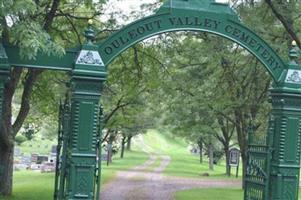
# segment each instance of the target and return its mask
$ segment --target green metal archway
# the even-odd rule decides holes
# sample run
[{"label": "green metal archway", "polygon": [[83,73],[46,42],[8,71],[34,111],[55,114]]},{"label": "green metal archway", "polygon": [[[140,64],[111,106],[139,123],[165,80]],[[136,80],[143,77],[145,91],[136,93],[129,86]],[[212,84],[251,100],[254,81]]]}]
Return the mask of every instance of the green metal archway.
[{"label": "green metal archway", "polygon": [[[86,34],[88,40],[86,44],[71,50],[66,50],[66,54],[61,56],[51,56],[39,53],[34,61],[20,57],[19,48],[11,45],[0,45],[0,91],[3,95],[3,89],[11,67],[23,67],[67,71],[71,75],[70,100],[62,108],[63,112],[60,118],[60,142],[61,162],[58,166],[54,199],[98,199],[100,183],[100,158],[99,139],[101,135],[101,116],[102,110],[99,104],[103,84],[107,76],[107,66],[121,53],[138,42],[152,36],[171,31],[200,31],[212,33],[234,41],[252,53],[264,66],[274,80],[274,86],[271,90],[271,101],[273,108],[270,119],[267,143],[263,147],[253,145],[249,155],[245,194],[245,200],[297,200],[298,196],[300,160],[301,126],[301,67],[295,62],[297,53],[292,50],[290,56],[292,61],[287,65],[266,42],[252,31],[243,25],[236,13],[226,4],[217,3],[212,0],[166,0],[155,14],[132,23],[118,31],[101,43],[97,44],[92,43],[93,31],[90,27]],[[2,95],[0,101],[2,105]]]},{"label": "green metal archway", "polygon": [[173,7],[170,7],[170,1],[165,3],[156,14],[142,19],[128,25],[115,33],[103,42],[98,44],[99,48],[99,52],[105,65],[108,66],[114,58],[118,56],[122,52],[136,43],[152,36],[167,32],[176,31],[198,31],[207,32],[218,35],[231,40],[241,45],[258,58],[259,61],[264,64],[264,65],[275,81],[279,81],[282,74],[286,68],[286,66],[282,60],[277,54],[263,39],[243,25],[236,14],[226,4],[214,3],[210,3],[210,9],[204,9],[204,5],[206,1],[182,1],[178,3],[174,2]]}]

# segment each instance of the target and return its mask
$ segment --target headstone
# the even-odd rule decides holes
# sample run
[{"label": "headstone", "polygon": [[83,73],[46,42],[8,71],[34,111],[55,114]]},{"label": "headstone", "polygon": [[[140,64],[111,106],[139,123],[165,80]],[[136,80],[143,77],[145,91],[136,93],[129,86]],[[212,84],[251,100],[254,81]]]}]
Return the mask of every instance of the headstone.
[{"label": "headstone", "polygon": [[52,153],[56,154],[57,152],[57,145],[52,145],[51,152]]},{"label": "headstone", "polygon": [[31,154],[31,162],[36,163],[38,159],[38,154]]},{"label": "headstone", "polygon": [[39,164],[41,164],[45,162],[48,162],[48,156],[38,156],[37,159],[36,163]]},{"label": "headstone", "polygon": [[31,162],[31,157],[29,156],[22,156],[21,159],[21,163],[24,164],[28,164],[28,166]]},{"label": "headstone", "polygon": [[21,156],[21,149],[17,147],[15,147],[14,150],[14,156]]}]

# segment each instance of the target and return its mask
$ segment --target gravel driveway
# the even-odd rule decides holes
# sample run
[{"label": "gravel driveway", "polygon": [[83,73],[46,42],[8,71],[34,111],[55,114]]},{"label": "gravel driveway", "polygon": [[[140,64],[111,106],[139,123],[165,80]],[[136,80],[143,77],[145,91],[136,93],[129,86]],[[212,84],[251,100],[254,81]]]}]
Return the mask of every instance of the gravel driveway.
[{"label": "gravel driveway", "polygon": [[[149,159],[143,164],[126,171],[119,171],[116,178],[109,183],[102,186],[101,193],[101,200],[172,200],[173,193],[177,191],[198,188],[207,188],[234,187],[238,187],[241,185],[241,181],[218,180],[202,179],[197,179],[177,177],[173,177],[165,176],[162,173],[171,161],[170,157],[164,155],[160,156],[156,155],[150,155]],[[158,159],[160,159],[160,166],[150,170],[150,166]]]}]

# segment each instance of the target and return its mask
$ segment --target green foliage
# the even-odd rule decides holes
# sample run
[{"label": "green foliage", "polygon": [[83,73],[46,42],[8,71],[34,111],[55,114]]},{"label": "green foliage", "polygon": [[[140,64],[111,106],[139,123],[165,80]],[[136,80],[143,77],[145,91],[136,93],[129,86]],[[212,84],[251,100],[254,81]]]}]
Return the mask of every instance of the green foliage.
[{"label": "green foliage", "polygon": [[15,142],[18,144],[16,145],[20,145],[28,139],[26,137],[22,135],[18,135],[17,137],[16,135]]}]

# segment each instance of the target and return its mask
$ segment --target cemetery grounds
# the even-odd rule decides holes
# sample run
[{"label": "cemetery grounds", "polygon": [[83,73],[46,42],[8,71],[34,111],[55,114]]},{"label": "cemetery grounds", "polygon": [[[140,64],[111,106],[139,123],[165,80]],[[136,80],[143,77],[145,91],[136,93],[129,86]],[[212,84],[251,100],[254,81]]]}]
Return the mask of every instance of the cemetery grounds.
[{"label": "cemetery grounds", "polygon": [[[239,200],[243,199],[243,191],[241,188],[241,170],[239,173],[239,178],[235,178],[233,169],[231,178],[225,175],[225,164],[222,162],[215,166],[214,171],[208,170],[208,164],[205,159],[202,165],[199,162],[199,157],[190,153],[185,142],[183,140],[172,137],[168,134],[160,134],[156,131],[150,131],[145,135],[134,138],[132,151],[126,151],[124,159],[120,159],[118,154],[113,159],[113,163],[108,167],[104,161],[102,167],[102,199],[107,200],[111,199],[118,200],[124,199],[141,200],[151,192],[159,200],[164,198],[179,200],[216,200],[220,199],[227,200]],[[3,200],[51,200],[53,197],[54,173],[40,173],[39,171],[20,170],[14,172],[14,192],[11,198],[0,198]],[[124,191],[119,199],[114,199],[113,194],[119,194]],[[201,175],[209,173],[207,177]],[[128,177],[127,181],[124,177]]]}]

